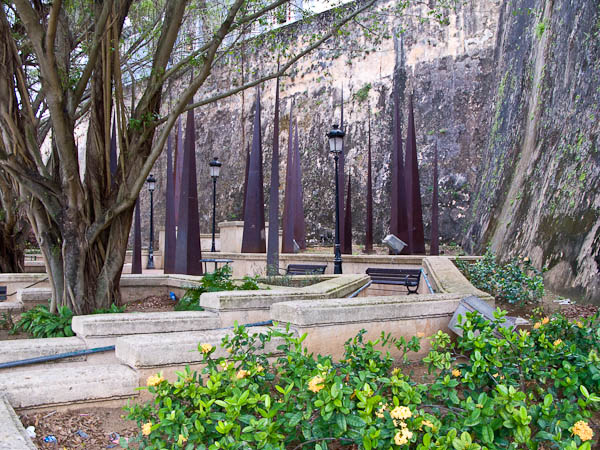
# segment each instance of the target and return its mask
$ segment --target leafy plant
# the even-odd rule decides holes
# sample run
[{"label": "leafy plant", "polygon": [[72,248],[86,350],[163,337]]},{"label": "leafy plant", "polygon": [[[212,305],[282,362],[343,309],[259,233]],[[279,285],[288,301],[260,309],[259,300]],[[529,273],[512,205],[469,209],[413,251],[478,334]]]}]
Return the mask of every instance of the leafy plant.
[{"label": "leafy plant", "polygon": [[126,308],[126,306],[118,306],[114,303],[113,302],[109,308],[102,308],[94,310],[92,314],[100,314],[119,313],[124,313]]},{"label": "leafy plant", "polygon": [[199,286],[190,287],[173,308],[177,311],[195,310],[202,311],[203,309],[199,304],[200,295],[205,292],[229,291],[238,290],[259,290],[258,280],[258,276],[253,277],[245,276],[240,284],[232,279],[232,269],[228,264],[210,273],[203,276]]},{"label": "leafy plant", "polygon": [[46,305],[39,305],[22,314],[20,319],[15,325],[11,331],[13,334],[20,330],[30,333],[35,338],[62,337],[74,336],[71,326],[71,321],[74,313],[66,306],[59,306],[57,314],[51,313]]},{"label": "leafy plant", "polygon": [[544,287],[542,273],[533,266],[529,258],[520,256],[512,259],[506,264],[499,264],[489,246],[482,258],[475,263],[471,263],[457,259],[456,265],[475,287],[489,293],[498,300],[505,301],[512,304],[519,304],[540,301],[544,294]]},{"label": "leafy plant", "polygon": [[[313,355],[302,344],[307,335],[297,337],[287,329],[274,328],[263,334],[250,334],[246,328],[237,325],[232,336],[224,338],[221,344],[229,357],[216,356],[217,347],[206,343],[198,344],[205,367],[200,374],[188,369],[177,373],[177,380],[171,383],[160,374],[149,377],[146,388],[153,397],[152,403],[127,405],[128,418],[137,422],[141,432],[128,443],[122,440],[122,446],[139,444],[139,449],[263,449],[310,448],[326,450],[333,440],[341,444],[353,444],[364,450],[379,449],[550,449],[591,450],[594,436],[592,413],[598,411],[600,403],[600,326],[597,317],[571,323],[561,315],[541,319],[530,332],[499,327],[506,313],[497,310],[493,321],[485,320],[476,313],[468,313],[458,322],[464,334],[455,343],[442,330],[430,338],[431,350],[423,360],[430,373],[426,382],[417,382],[399,368],[386,350],[394,346],[403,353],[419,350],[419,338],[395,340],[385,335],[373,342],[364,340],[364,330],[346,343],[344,357],[337,363],[331,356]],[[281,342],[276,355],[267,351],[270,342],[277,337]]]}]

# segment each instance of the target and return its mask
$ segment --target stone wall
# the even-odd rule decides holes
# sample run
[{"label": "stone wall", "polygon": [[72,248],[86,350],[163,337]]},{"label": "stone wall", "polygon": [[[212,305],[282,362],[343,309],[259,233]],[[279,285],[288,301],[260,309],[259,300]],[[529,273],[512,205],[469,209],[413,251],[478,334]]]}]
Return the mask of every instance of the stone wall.
[{"label": "stone wall", "polygon": [[546,276],[547,285],[564,295],[600,302],[600,223],[599,219],[600,196],[599,117],[600,109],[600,4],[583,0],[566,1],[519,0],[504,3],[501,12],[494,61],[495,70],[494,90],[487,109],[489,137],[483,151],[479,180],[471,206],[468,232],[463,242],[469,250],[482,251],[485,244],[490,242],[494,251],[505,257],[529,254],[537,267],[549,267]]},{"label": "stone wall", "polygon": [[[414,92],[417,138],[426,231],[429,235],[433,149],[436,141],[440,148],[441,209],[441,237],[447,241],[460,241],[465,224],[465,214],[476,179],[481,148],[485,143],[485,101],[493,79],[493,57],[499,2],[470,0],[450,15],[449,26],[420,22],[426,11],[420,7],[410,8],[403,17],[390,23],[390,29],[404,30],[398,38],[388,37],[376,46],[366,43],[359,26],[348,26],[349,35],[339,40],[332,40],[294,66],[289,76],[281,80],[280,197],[283,208],[288,127],[290,106],[294,102],[294,117],[298,122],[303,176],[304,202],[309,238],[314,240],[333,229],[334,217],[333,159],[328,152],[325,135],[334,122],[339,122],[341,91],[343,87],[347,153],[346,172],[352,174],[354,248],[364,242],[368,111],[371,107],[374,193],[375,241],[381,240],[388,231],[389,215],[391,127],[392,107],[391,94],[392,78],[395,68],[402,78],[403,118],[406,122],[406,108],[409,92]],[[218,155],[223,165],[217,187],[217,220],[241,220],[243,180],[246,142],[251,141],[255,91],[247,91],[196,110],[197,167],[201,232],[210,232],[212,208],[212,188],[208,172],[208,161]],[[270,178],[275,80],[262,84],[265,201],[267,205]],[[229,60],[213,74],[205,90],[197,95],[196,100],[216,89],[241,82],[240,60]],[[255,52],[250,44],[243,54],[246,82],[250,71],[276,65],[275,56],[264,49]],[[331,19],[327,12],[310,24],[295,23],[284,30],[284,39],[295,42],[322,26],[323,22]],[[157,162],[154,172],[159,178],[155,200],[157,223],[164,222],[164,181],[165,159],[163,155]],[[148,193],[141,193],[143,211],[147,211]],[[148,215],[143,213],[143,222],[147,228]]]}]

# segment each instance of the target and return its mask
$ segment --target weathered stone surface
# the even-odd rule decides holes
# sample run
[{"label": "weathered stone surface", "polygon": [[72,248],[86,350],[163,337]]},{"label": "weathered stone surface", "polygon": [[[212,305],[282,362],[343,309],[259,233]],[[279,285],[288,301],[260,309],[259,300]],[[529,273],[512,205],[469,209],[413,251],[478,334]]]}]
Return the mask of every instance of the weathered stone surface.
[{"label": "weathered stone surface", "polygon": [[0,390],[6,393],[6,397],[15,408],[23,408],[43,405],[47,406],[72,402],[81,402],[105,399],[131,397],[136,395],[135,389],[138,385],[138,378],[135,371],[124,365],[117,364],[107,365],[92,365],[84,363],[70,363],[34,370],[28,369],[12,370],[10,376],[0,377]]},{"label": "weathered stone surface", "polygon": [[[4,340],[0,341],[0,363],[57,354],[87,349],[84,341],[77,337],[65,337],[63,338],[27,339],[9,340]],[[84,355],[78,359],[85,359]]]},{"label": "weathered stone surface", "polygon": [[45,288],[47,287],[40,288],[34,287],[32,288],[22,289],[17,292],[17,300],[23,303],[26,309],[29,309],[36,305],[41,304],[48,305],[48,302],[52,295],[51,288]]},{"label": "weathered stone surface", "polygon": [[[138,368],[200,363],[203,355],[198,350],[198,344],[210,344],[217,347],[213,357],[225,357],[229,355],[220,345],[223,338],[233,333],[232,329],[221,329],[217,330],[183,333],[155,334],[148,334],[133,336],[125,336],[117,339],[116,346],[116,357],[122,362],[132,367]],[[274,339],[265,347],[265,352],[276,352],[276,347],[281,344],[281,339]],[[264,327],[253,327],[248,329],[250,334],[259,333],[266,333],[268,329]]]},{"label": "weathered stone surface", "polygon": [[36,447],[28,436],[26,431],[12,407],[4,395],[0,395],[0,450],[36,450]]},{"label": "weathered stone surface", "polygon": [[103,314],[73,317],[72,326],[73,331],[80,337],[95,337],[120,336],[134,334],[157,333],[165,333],[181,331],[192,331],[216,328],[220,326],[219,317],[213,313],[204,311],[183,311],[179,312],[157,312],[137,313]]},{"label": "weathered stone surface", "polygon": [[505,258],[521,254],[530,256],[536,267],[550,267],[544,278],[552,289],[564,295],[600,302],[600,162],[599,158],[600,134],[598,115],[600,100],[600,10],[596,2],[585,0],[566,1],[518,0],[503,2],[494,61],[495,73],[486,114],[487,120],[481,127],[490,131],[487,143],[481,146],[482,156],[479,181],[475,187],[469,217],[469,228],[464,240],[469,250],[481,251],[489,241],[493,250]]},{"label": "weathered stone surface", "polygon": [[449,258],[440,256],[431,256],[423,259],[423,266],[435,290],[441,293],[447,293],[458,294],[464,297],[472,295],[493,303],[494,298],[490,295],[474,287],[462,274]]}]

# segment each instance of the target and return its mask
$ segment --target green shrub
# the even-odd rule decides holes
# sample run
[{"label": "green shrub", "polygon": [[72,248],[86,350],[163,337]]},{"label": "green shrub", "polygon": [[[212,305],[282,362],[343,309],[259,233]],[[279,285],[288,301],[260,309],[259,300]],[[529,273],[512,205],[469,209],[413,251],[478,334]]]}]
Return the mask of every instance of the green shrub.
[{"label": "green shrub", "polygon": [[124,313],[126,308],[125,304],[122,306],[118,306],[114,303],[113,302],[109,308],[102,308],[94,310],[92,314],[101,314],[120,313]]},{"label": "green shrub", "polygon": [[15,325],[10,333],[16,333],[19,329],[29,333],[35,338],[62,337],[74,336],[71,326],[71,321],[74,313],[66,306],[62,306],[58,308],[58,313],[54,314],[50,312],[47,306],[43,305],[39,305],[22,314],[20,319]]},{"label": "green shrub", "polygon": [[[285,449],[306,448],[325,450],[335,441],[340,444],[354,444],[364,450],[379,449],[548,449],[591,450],[593,443],[590,417],[600,403],[600,358],[598,354],[600,331],[597,317],[573,323],[561,316],[541,321],[531,332],[498,328],[505,314],[497,310],[494,321],[487,321],[475,313],[468,313],[460,322],[464,335],[455,342],[442,331],[431,337],[431,351],[423,360],[430,373],[427,382],[417,382],[399,368],[393,368],[394,361],[384,349],[395,346],[405,354],[419,349],[419,338],[394,340],[385,335],[375,342],[364,342],[364,330],[345,344],[345,356],[337,363],[329,356],[311,355],[301,344],[306,336],[296,337],[288,330],[272,329],[266,334],[252,334],[237,325],[232,336],[223,340],[221,345],[230,353],[227,359],[215,355],[216,348],[209,344],[198,344],[205,366],[200,375],[187,368],[171,383],[160,375],[148,377],[148,390],[154,398],[152,402],[127,406],[128,418],[136,421],[141,432],[129,442],[143,449]],[[284,339],[278,347],[279,358],[265,353],[266,344],[276,337]]]},{"label": "green shrub", "polygon": [[519,304],[540,301],[544,294],[544,288],[542,272],[533,267],[528,257],[518,257],[514,258],[506,264],[499,264],[489,246],[482,258],[475,263],[470,263],[457,259],[456,265],[475,287],[489,293],[498,300],[505,301],[512,304]]},{"label": "green shrub", "polygon": [[177,311],[184,311],[189,310],[202,311],[203,309],[199,304],[200,295],[205,292],[229,291],[238,290],[259,290],[258,277],[243,277],[241,284],[237,283],[232,280],[232,269],[228,264],[210,273],[203,276],[199,286],[190,287],[173,308]]}]

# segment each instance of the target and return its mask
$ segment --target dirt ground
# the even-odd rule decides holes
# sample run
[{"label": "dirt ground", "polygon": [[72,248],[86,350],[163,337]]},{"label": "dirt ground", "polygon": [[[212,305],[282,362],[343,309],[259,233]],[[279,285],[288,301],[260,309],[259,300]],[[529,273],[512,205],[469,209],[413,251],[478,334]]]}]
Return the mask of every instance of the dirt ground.
[{"label": "dirt ground", "polygon": [[[40,449],[84,449],[95,450],[111,448],[116,449],[122,448],[118,443],[119,437],[130,438],[138,431],[135,422],[124,419],[126,412],[119,408],[84,408],[67,412],[45,412],[32,414],[21,413],[20,418],[24,427],[34,426],[36,435],[33,440],[35,445]],[[52,440],[49,436],[54,436],[56,442],[44,442],[44,438]]]}]

